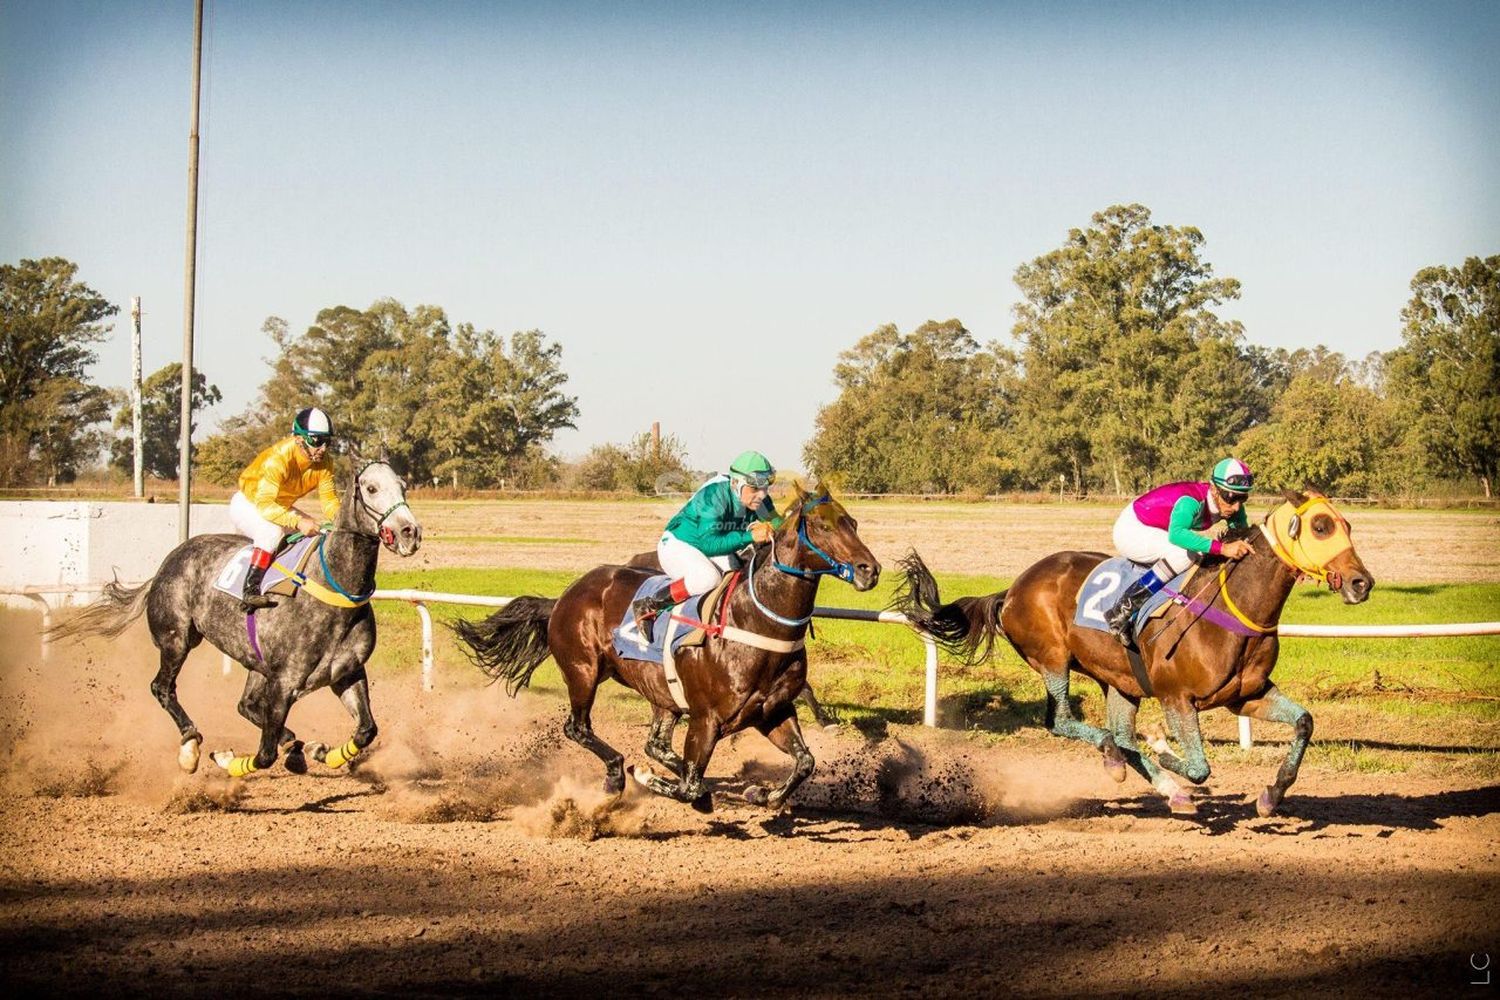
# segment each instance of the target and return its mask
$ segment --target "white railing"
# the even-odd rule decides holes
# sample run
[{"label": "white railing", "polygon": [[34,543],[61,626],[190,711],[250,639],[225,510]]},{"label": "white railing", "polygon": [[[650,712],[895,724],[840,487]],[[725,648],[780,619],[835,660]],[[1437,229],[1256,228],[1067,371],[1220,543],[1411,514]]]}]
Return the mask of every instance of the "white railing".
[{"label": "white railing", "polygon": [[[1289,638],[1408,638],[1500,635],[1500,621],[1470,623],[1442,623],[1410,625],[1338,626],[1285,624],[1277,629],[1279,636]],[[434,686],[434,627],[427,604],[440,603],[499,608],[512,602],[515,597],[475,595],[406,589],[374,591],[371,599],[401,601],[412,604],[418,612],[422,633],[422,689],[430,692]],[[906,617],[896,612],[826,607],[818,607],[813,610],[816,617],[904,625],[912,629],[924,646],[925,687],[923,717],[924,726],[936,727],[938,647],[932,637],[910,625]],[[0,589],[0,593],[24,597],[37,602],[41,607],[43,622],[42,654],[45,659],[48,649],[45,631],[51,624],[51,607],[44,597],[51,595],[100,593],[102,585],[43,585],[19,588]],[[1247,749],[1251,746],[1250,719],[1242,715],[1239,719],[1240,744]],[[233,662],[226,654],[223,664],[224,673],[228,676]]]}]

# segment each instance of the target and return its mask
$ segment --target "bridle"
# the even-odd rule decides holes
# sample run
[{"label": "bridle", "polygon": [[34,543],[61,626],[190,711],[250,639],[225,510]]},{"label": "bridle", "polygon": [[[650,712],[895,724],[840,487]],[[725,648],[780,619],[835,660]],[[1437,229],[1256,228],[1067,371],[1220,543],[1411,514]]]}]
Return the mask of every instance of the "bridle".
[{"label": "bridle", "polygon": [[383,512],[379,512],[365,500],[363,491],[359,488],[360,479],[364,472],[374,465],[380,464],[390,468],[389,463],[377,459],[366,462],[354,475],[354,492],[360,506],[375,522],[376,532],[355,531],[357,533],[371,537],[377,537],[389,549],[394,551],[395,541],[394,531],[385,526],[385,521],[397,510],[402,507],[409,508],[405,496]]},{"label": "bridle", "polygon": [[[855,569],[852,563],[840,561],[824,551],[811,541],[806,532],[806,513],[811,509],[833,501],[827,494],[803,502],[799,511],[797,537],[800,544],[825,562],[826,566],[820,569],[808,569],[784,564],[776,557],[774,533],[771,540],[771,565],[781,573],[803,579],[815,580],[822,575],[833,575],[842,580],[852,583],[854,579]],[[752,604],[769,619],[787,627],[801,627],[811,621],[812,613],[796,619],[780,615],[766,606],[759,598],[755,590],[755,555],[752,550],[747,576]]]}]

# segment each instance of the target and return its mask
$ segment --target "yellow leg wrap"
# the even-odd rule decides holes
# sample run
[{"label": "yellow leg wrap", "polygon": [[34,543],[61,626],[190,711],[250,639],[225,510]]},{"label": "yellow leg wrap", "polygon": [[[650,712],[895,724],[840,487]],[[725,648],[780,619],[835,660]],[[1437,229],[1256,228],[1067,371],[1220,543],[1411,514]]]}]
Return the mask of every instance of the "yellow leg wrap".
[{"label": "yellow leg wrap", "polygon": [[325,763],[332,768],[339,768],[362,752],[352,738],[342,746],[330,750],[325,757]]},{"label": "yellow leg wrap", "polygon": [[258,769],[253,756],[237,756],[232,759],[227,770],[229,775],[233,777],[243,777]]}]

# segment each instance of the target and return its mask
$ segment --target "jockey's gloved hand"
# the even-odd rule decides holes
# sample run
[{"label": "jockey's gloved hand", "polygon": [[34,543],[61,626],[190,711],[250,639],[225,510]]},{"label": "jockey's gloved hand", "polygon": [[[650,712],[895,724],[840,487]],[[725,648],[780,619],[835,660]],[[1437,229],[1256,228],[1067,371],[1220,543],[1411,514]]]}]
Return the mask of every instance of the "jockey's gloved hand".
[{"label": "jockey's gloved hand", "polygon": [[770,540],[772,536],[772,527],[768,522],[756,520],[750,523],[748,530],[751,535],[753,541],[758,544],[766,542]]}]

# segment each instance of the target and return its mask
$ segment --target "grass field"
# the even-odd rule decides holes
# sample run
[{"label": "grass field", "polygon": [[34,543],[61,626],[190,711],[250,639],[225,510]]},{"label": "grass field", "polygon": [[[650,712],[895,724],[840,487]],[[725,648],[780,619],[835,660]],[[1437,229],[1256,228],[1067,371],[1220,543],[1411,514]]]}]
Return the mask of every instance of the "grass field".
[{"label": "grass field", "polygon": [[[1359,770],[1460,769],[1500,776],[1500,636],[1414,639],[1284,639],[1275,677],[1283,689],[1314,712],[1323,763]],[[871,737],[882,735],[888,723],[920,723],[924,689],[921,644],[909,631],[898,626],[828,620],[816,622],[816,637],[810,644],[810,678],[823,702],[845,721]],[[1039,679],[1005,646],[990,663],[972,667],[943,659],[939,676],[939,723],[983,741],[1000,741],[1043,725],[1044,700]],[[1500,584],[1382,585],[1366,604],[1349,608],[1335,595],[1303,585],[1295,590],[1282,618],[1286,623],[1363,625],[1493,620],[1500,605]],[[457,568],[381,574],[380,586],[479,594],[556,596],[577,576],[572,571]],[[414,671],[421,658],[417,616],[386,608],[375,667],[396,672]],[[1258,746],[1247,753],[1236,745],[1236,719],[1219,711],[1203,717],[1206,735],[1222,745],[1215,752],[1271,762],[1286,734],[1277,726],[1257,724]],[[822,605],[879,609],[889,601],[895,580],[889,576],[865,595],[834,583],[819,592]],[[1009,582],[995,577],[937,574],[944,598],[992,593]],[[455,671],[483,683],[444,628],[437,639],[439,669],[447,679]],[[1092,682],[1075,682],[1074,694],[1089,718],[1102,719],[1103,699]],[[621,710],[647,717],[644,704],[615,684],[600,692]],[[560,677],[550,660],[535,674],[533,689],[562,696]],[[486,615],[485,609],[438,605],[432,609],[438,621]],[[1160,728],[1160,710],[1148,701],[1141,712],[1142,729]]]}]

